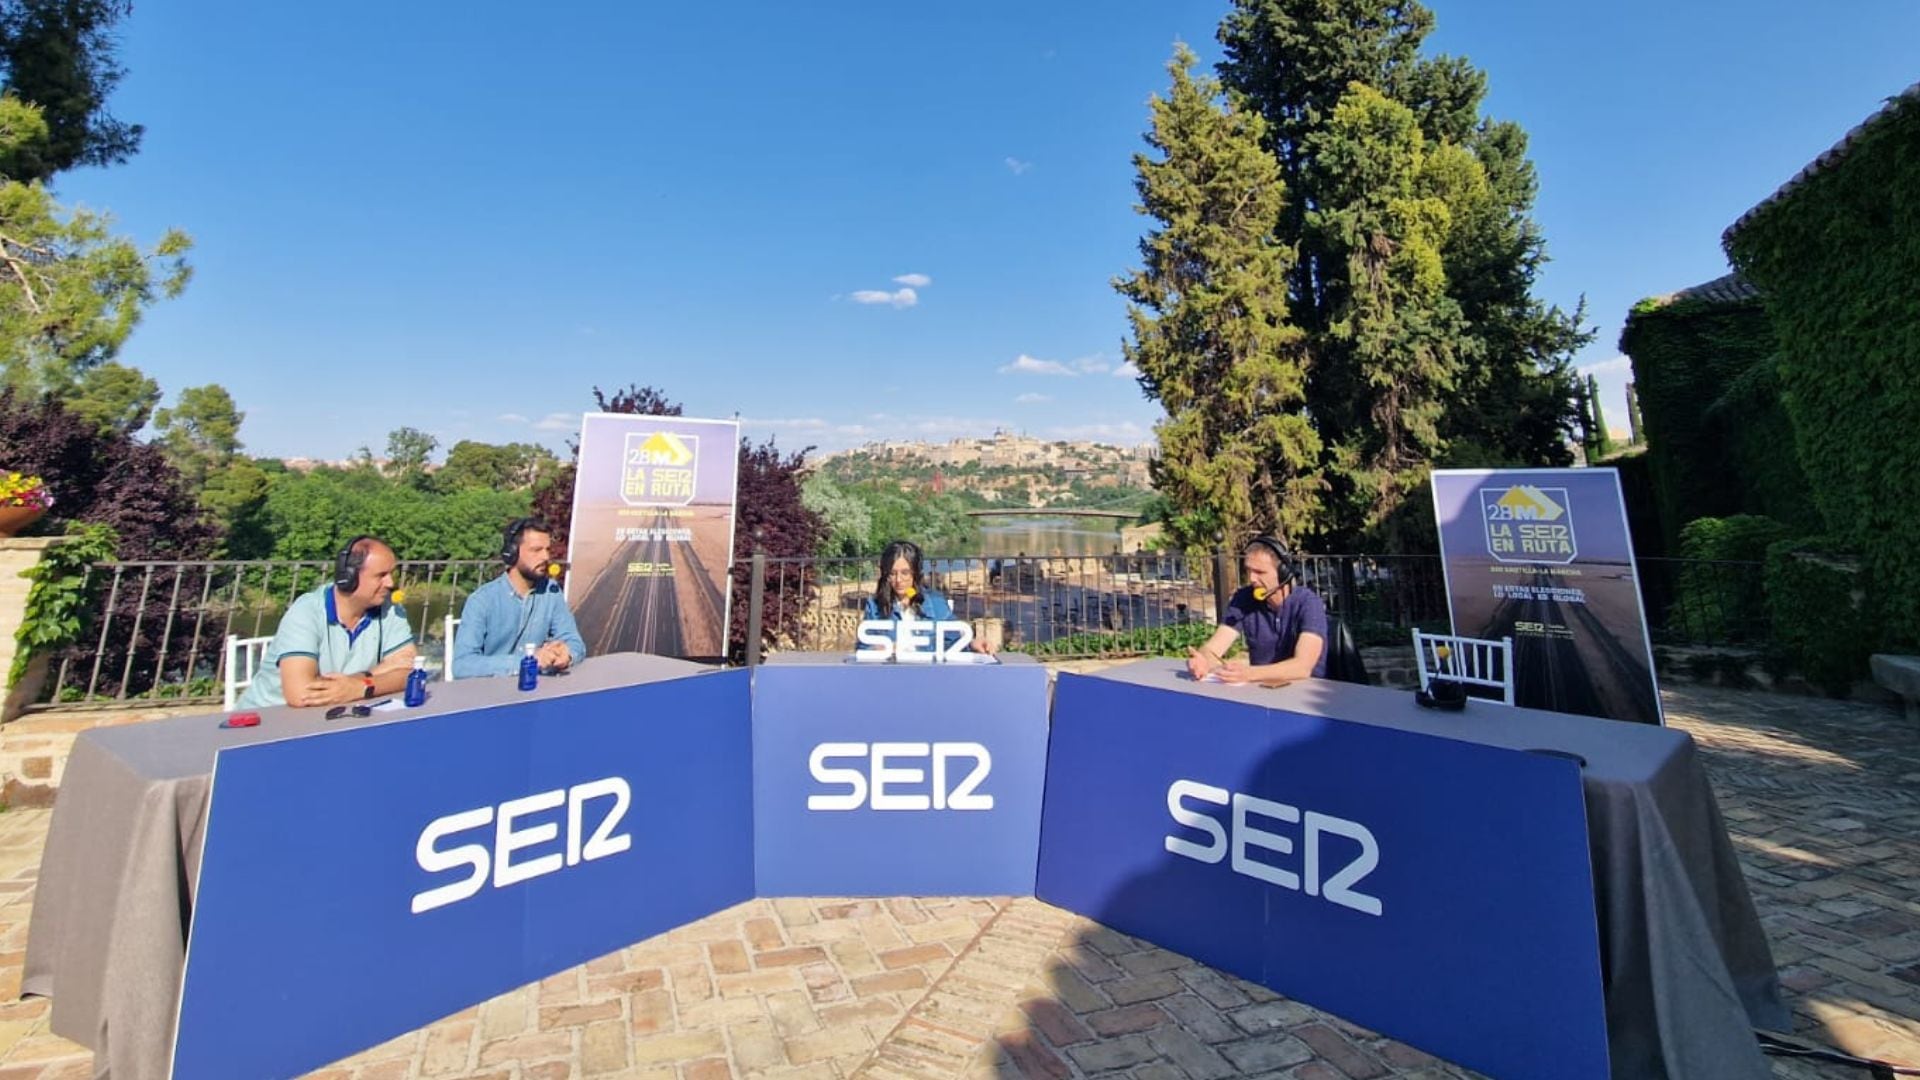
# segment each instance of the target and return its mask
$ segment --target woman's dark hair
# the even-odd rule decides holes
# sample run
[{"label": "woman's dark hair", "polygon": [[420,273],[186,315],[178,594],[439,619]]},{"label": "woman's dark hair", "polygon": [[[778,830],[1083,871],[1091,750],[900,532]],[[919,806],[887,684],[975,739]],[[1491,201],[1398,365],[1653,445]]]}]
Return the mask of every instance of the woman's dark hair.
[{"label": "woman's dark hair", "polygon": [[924,614],[923,607],[926,591],[922,583],[922,556],[919,548],[910,541],[896,540],[887,544],[880,558],[880,572],[874,598],[875,605],[882,619],[890,616],[897,597],[894,593],[890,578],[891,569],[898,559],[905,557],[912,571],[914,594],[909,604],[916,616]]}]

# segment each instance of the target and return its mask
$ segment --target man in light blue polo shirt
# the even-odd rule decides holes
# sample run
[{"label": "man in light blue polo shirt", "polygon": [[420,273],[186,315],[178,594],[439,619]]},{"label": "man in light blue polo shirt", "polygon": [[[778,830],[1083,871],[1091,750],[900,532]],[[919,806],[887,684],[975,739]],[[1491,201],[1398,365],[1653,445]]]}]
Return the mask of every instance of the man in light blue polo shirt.
[{"label": "man in light blue polo shirt", "polygon": [[361,535],[349,540],[335,557],[333,581],[294,599],[266,650],[261,667],[236,705],[244,709],[286,705],[306,707],[346,704],[402,691],[415,654],[414,637],[402,608],[390,602],[397,559],[389,546],[375,537]]},{"label": "man in light blue polo shirt", "polygon": [[521,518],[507,525],[499,555],[507,568],[499,577],[474,590],[463,607],[451,661],[455,679],[517,673],[525,645],[533,645],[543,672],[563,671],[586,656],[586,648],[558,581],[549,574],[553,530],[542,518]]}]

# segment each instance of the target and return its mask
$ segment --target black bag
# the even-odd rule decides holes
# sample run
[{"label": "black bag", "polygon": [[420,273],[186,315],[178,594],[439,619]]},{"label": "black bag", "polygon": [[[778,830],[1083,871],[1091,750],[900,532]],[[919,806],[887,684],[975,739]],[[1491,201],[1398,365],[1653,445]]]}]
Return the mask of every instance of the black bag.
[{"label": "black bag", "polygon": [[1330,680],[1366,685],[1369,681],[1364,660],[1351,635],[1340,618],[1330,618],[1327,662],[1325,677]]}]

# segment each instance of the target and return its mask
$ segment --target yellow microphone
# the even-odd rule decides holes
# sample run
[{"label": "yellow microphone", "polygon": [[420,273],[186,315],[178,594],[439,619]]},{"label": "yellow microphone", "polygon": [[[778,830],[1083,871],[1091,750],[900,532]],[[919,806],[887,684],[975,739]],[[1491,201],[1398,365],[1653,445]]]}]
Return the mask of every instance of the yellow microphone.
[{"label": "yellow microphone", "polygon": [[911,601],[917,595],[917,591],[914,587],[910,586],[903,591],[902,599],[906,601]]},{"label": "yellow microphone", "polygon": [[1256,586],[1252,592],[1253,598],[1257,601],[1263,602],[1269,594],[1266,588]]},{"label": "yellow microphone", "polygon": [[563,565],[557,561],[548,561],[546,568],[546,573],[551,578],[557,579],[563,574],[564,570]]},{"label": "yellow microphone", "polygon": [[389,602],[393,604],[403,604],[406,597],[405,589],[395,588],[390,594]]}]

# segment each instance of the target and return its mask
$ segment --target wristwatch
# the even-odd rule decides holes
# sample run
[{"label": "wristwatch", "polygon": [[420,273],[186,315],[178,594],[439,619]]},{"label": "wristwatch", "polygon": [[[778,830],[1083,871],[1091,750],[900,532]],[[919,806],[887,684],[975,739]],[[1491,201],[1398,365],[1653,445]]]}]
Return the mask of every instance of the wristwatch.
[{"label": "wristwatch", "polygon": [[374,681],[370,674],[361,676],[364,686],[363,699],[370,699],[375,696],[376,690]]}]

